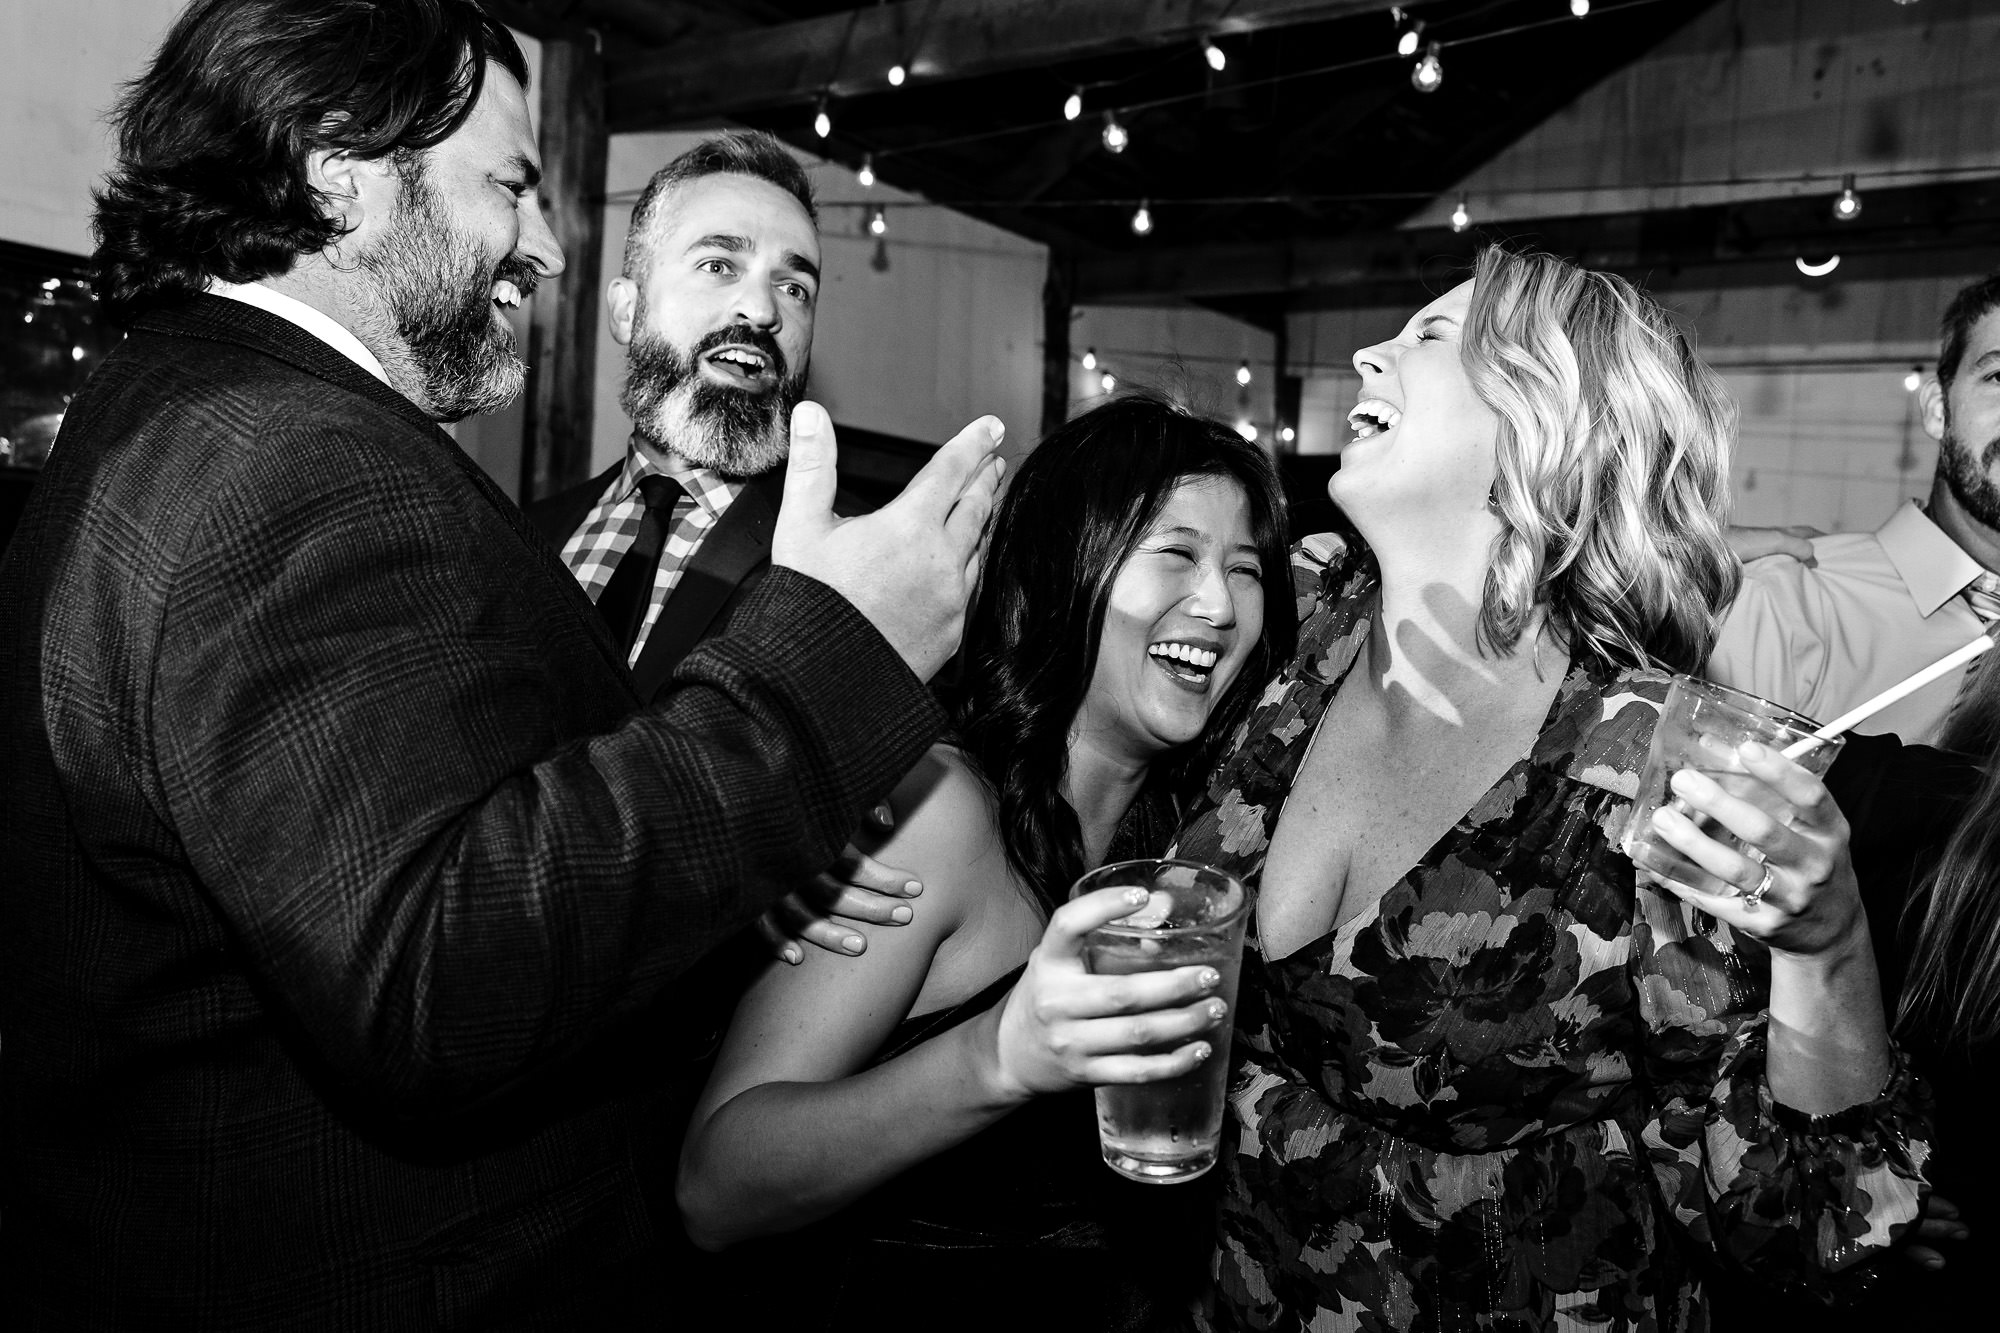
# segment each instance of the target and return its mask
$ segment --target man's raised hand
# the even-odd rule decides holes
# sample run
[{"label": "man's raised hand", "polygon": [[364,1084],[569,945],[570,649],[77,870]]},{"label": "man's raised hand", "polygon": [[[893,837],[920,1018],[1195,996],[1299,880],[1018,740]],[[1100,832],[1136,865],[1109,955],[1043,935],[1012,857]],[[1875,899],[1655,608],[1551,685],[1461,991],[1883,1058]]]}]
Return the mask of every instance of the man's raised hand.
[{"label": "man's raised hand", "polygon": [[894,500],[873,514],[842,520],[831,512],[836,486],[836,448],[831,420],[818,404],[804,401],[794,409],[783,502],[772,539],[772,560],[829,585],[855,605],[921,679],[933,676],[957,647],[1003,465],[997,451],[1005,433],[1002,423],[991,415],[977,419],[944,445]]}]

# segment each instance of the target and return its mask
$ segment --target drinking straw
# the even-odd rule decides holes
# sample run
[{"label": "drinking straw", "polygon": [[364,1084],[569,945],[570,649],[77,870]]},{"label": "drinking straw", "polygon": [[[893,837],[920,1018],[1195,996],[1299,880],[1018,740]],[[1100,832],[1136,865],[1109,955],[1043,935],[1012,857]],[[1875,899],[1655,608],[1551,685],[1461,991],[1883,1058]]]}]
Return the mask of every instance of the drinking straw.
[{"label": "drinking straw", "polygon": [[1973,660],[1995,646],[1995,638],[1988,632],[1817,729],[1808,737],[1800,739],[1784,749],[1783,754],[1790,759],[1798,759],[1816,743],[1839,736],[1872,715],[1952,670]]}]

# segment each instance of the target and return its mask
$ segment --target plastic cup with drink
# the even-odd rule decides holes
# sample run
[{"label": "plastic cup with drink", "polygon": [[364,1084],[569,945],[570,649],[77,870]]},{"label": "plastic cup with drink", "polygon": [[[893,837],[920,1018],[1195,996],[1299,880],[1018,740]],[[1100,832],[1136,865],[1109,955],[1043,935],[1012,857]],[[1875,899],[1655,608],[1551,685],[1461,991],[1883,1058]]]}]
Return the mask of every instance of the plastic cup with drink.
[{"label": "plastic cup with drink", "polygon": [[[1137,860],[1108,864],[1081,877],[1071,891],[1071,898],[1106,888],[1140,886],[1152,895],[1146,905],[1084,937],[1084,965],[1095,975],[1113,975],[1171,969],[1200,963],[1214,968],[1223,980],[1214,993],[1235,1009],[1249,894],[1241,881],[1223,871],[1191,861]],[[1124,1176],[1147,1183],[1173,1183],[1193,1179],[1210,1169],[1216,1159],[1229,1064],[1229,1028],[1223,1025],[1209,1037],[1213,1053],[1190,1073],[1171,1080],[1099,1087],[1095,1094],[1101,1146],[1106,1164]]]}]

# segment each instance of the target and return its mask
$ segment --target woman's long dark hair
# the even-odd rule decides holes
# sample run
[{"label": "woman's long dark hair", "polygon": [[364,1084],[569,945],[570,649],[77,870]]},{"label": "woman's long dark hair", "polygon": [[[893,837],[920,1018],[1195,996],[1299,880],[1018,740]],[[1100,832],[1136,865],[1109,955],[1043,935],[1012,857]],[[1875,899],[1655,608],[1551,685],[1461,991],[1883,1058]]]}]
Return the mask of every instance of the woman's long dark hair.
[{"label": "woman's long dark hair", "polygon": [[1910,894],[1901,928],[1911,942],[1898,1021],[1905,1027],[1919,1024],[1949,1040],[1969,1045],[2000,1038],[2000,652],[1982,662],[1937,743],[1940,748],[1978,757],[1984,773],[1922,891]]},{"label": "woman's long dark hair", "polygon": [[1248,495],[1253,538],[1261,561],[1265,605],[1262,635],[1197,741],[1154,769],[1148,786],[1164,782],[1178,793],[1212,765],[1221,744],[1273,672],[1289,658],[1297,629],[1288,576],[1284,504],[1274,466],[1261,451],[1218,422],[1194,416],[1155,396],[1130,394],[1074,419],[1043,439],[1018,467],[998,508],[980,583],[967,623],[958,682],[948,691],[958,744],[997,797],[1002,843],[1018,877],[1052,910],[1085,868],[1080,822],[1063,796],[1070,728],[1092,680],[1111,584],[1181,481],[1206,477],[1232,478]]},{"label": "woman's long dark hair", "polygon": [[96,200],[95,288],[111,317],[122,322],[151,307],[178,302],[201,291],[211,278],[240,283],[285,273],[299,255],[321,251],[342,233],[307,178],[307,154],[320,149],[344,150],[364,160],[418,153],[446,139],[461,126],[480,94],[489,60],[498,63],[526,87],[528,67],[512,35],[470,0],[194,0],[174,23],[151,67],[125,89],[111,119],[119,137],[117,160]]}]

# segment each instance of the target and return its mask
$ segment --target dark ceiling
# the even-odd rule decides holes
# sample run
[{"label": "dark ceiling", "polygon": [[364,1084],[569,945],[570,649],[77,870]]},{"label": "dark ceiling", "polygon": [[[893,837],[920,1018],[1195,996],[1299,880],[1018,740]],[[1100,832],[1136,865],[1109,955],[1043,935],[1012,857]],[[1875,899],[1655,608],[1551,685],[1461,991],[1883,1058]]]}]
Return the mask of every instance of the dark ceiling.
[{"label": "dark ceiling", "polygon": [[[868,156],[882,181],[1050,245],[1078,301],[1195,301],[1273,326],[1287,310],[1409,298],[1439,263],[1463,259],[1487,233],[1397,225],[1606,76],[1660,44],[1717,0],[1599,0],[1578,20],[1567,0],[1436,0],[1404,7],[1438,46],[1444,74],[1435,92],[1415,89],[1388,4],[1365,0],[920,0],[864,6],[822,0],[488,0],[489,9],[539,36],[587,35],[602,51],[610,132],[730,120],[767,129],[809,152],[857,166]],[[1870,194],[1868,228],[1838,227],[1821,202],[1795,200],[1512,224],[1506,230],[1606,268],[1652,276],[1699,268],[1715,282],[1740,259],[1839,246],[1851,254],[2000,244],[2000,190],[1985,182]],[[1114,154],[1102,142],[1106,110],[1130,133],[1129,147]],[[822,97],[833,122],[830,138],[818,138],[811,123]],[[1085,110],[1075,122],[1063,120],[1062,101],[1080,87]],[[1219,73],[1203,57],[1208,35],[1227,56]],[[913,70],[900,89],[884,77],[899,59]],[[1154,227],[1135,235],[1131,217],[1143,201]]]}]

